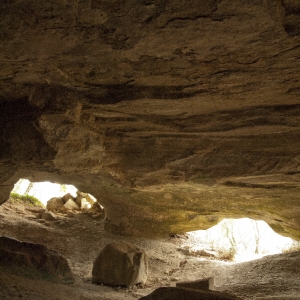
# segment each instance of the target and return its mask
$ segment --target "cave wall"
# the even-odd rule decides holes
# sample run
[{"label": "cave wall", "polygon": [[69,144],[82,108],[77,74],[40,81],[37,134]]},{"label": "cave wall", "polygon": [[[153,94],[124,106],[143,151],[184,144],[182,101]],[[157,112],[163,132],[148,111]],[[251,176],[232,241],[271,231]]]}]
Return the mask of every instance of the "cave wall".
[{"label": "cave wall", "polygon": [[[198,1],[143,0],[37,1],[7,0],[0,3],[0,166],[1,202],[6,201],[13,184],[21,177],[75,184],[79,188],[91,192],[106,205],[109,228],[121,233],[138,234],[141,223],[150,224],[147,234],[156,227],[164,233],[197,228],[207,228],[226,216],[262,218],[282,233],[300,237],[299,206],[297,199],[300,164],[299,148],[300,100],[300,4],[295,0],[259,0],[253,1],[221,0]],[[240,207],[233,206],[232,193],[235,200],[241,193]],[[208,197],[207,187],[214,185],[214,198]],[[248,188],[248,192],[236,190],[237,187]],[[219,200],[226,197],[224,206]],[[203,204],[209,198],[212,204]],[[157,186],[160,194],[155,190],[151,186]],[[162,206],[155,204],[158,198]],[[246,193],[254,199],[248,200]],[[203,197],[197,198],[203,192]]]}]

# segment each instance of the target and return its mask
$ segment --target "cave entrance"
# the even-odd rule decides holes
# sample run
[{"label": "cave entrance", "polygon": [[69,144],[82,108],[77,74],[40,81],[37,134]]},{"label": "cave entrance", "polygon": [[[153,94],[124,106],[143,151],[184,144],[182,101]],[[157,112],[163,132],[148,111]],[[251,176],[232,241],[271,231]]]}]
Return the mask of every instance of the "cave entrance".
[{"label": "cave entrance", "polygon": [[294,240],[288,237],[282,236],[273,231],[273,230],[265,221],[259,220],[258,221],[247,218],[243,218],[239,219],[224,219],[218,224],[206,230],[201,230],[189,232],[186,234],[187,238],[183,249],[193,255],[197,256],[212,257],[212,258],[229,260],[239,262],[257,259],[267,255],[279,254],[282,253],[300,249],[300,242]]},{"label": "cave entrance", "polygon": [[21,178],[14,186],[10,196],[13,198],[34,204],[44,206],[48,210],[57,213],[80,212],[87,212],[95,216],[95,214],[104,214],[104,209],[93,195],[79,191],[75,186],[67,184],[62,184],[50,182],[30,182],[29,180]]}]

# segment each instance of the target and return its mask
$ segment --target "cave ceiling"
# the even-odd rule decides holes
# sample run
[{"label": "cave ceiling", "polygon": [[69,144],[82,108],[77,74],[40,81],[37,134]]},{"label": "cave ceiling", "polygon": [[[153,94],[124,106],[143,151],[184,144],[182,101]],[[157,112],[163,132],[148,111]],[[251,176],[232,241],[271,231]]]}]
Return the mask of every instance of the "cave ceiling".
[{"label": "cave ceiling", "polygon": [[145,235],[155,232],[169,233],[210,227],[225,217],[238,217],[245,216],[265,220],[278,232],[300,239],[300,175],[300,3],[296,0],[255,0],[251,1],[231,0],[93,0],[85,1],[56,0],[46,1],[5,0],[0,2],[0,165],[1,203],[6,200],[15,182],[21,177],[35,181],[50,180],[63,183],[72,183],[82,190],[91,192],[106,206],[108,230],[122,234]]}]

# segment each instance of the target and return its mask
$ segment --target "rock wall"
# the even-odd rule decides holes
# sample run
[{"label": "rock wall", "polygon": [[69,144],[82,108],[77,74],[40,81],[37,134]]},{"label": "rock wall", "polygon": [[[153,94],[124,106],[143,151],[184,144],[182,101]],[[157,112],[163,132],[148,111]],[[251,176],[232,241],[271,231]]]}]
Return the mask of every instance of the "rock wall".
[{"label": "rock wall", "polygon": [[[13,185],[21,176],[77,184],[79,189],[90,192],[106,203],[108,218],[113,226],[120,228],[120,218],[132,218],[130,205],[138,205],[134,197],[128,202],[126,197],[152,185],[174,184],[175,189],[184,181],[205,185],[222,182],[240,185],[253,186],[257,180],[266,187],[280,186],[281,190],[268,198],[274,207],[268,208],[262,199],[267,193],[248,191],[259,199],[249,213],[229,206],[219,210],[218,218],[228,215],[262,217],[280,231],[299,237],[299,204],[293,200],[298,192],[300,107],[299,96],[300,46],[300,4],[295,0],[259,0],[253,1],[223,0],[195,1],[144,0],[36,1],[8,0],[0,2],[0,130],[1,202],[5,201]],[[288,194],[290,209],[283,212],[281,202],[285,198],[283,190],[291,181],[295,189]],[[179,212],[178,222],[187,215],[198,214],[202,204]],[[146,191],[139,204],[139,209],[154,210]],[[170,212],[168,207],[164,217],[151,217],[149,222],[165,219]],[[209,226],[202,220],[188,228]],[[176,205],[164,197],[167,206],[175,210]],[[190,204],[192,196],[187,195],[185,201]],[[198,187],[192,187],[192,194],[197,193]],[[126,229],[129,221],[124,220]],[[248,199],[243,202],[250,206]],[[219,204],[219,194],[215,201]]]}]

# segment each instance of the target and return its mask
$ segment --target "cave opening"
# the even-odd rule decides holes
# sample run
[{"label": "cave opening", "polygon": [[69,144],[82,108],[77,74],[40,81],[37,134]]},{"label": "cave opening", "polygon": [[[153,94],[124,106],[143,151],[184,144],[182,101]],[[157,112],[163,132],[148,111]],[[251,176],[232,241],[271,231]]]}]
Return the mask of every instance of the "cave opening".
[{"label": "cave opening", "polygon": [[292,239],[292,238],[279,235],[263,220],[255,220],[248,218],[241,218],[239,219],[224,219],[216,225],[206,230],[200,230],[188,232],[186,234],[186,241],[181,248],[190,253],[191,254],[197,256],[225,260],[229,260],[235,262],[243,262],[258,259],[268,255],[280,254],[300,250],[300,242]]},{"label": "cave opening", "polygon": [[20,178],[11,192],[10,197],[21,200],[28,201],[33,204],[42,206],[48,210],[57,213],[79,212],[98,213],[104,213],[104,208],[93,195],[80,191],[74,186],[70,184],[65,184],[55,183],[47,181],[43,182],[32,182],[27,179]]},{"label": "cave opening", "polygon": [[[278,234],[263,220],[255,220],[248,218],[242,218],[238,219],[224,219],[214,226],[206,230],[200,230],[187,232],[180,247],[186,254],[205,259],[209,259],[222,260],[236,262],[243,262],[258,259],[268,255],[278,254],[300,250],[300,242]],[[82,213],[88,213],[94,218],[105,217],[104,208],[93,195],[79,191],[75,186],[68,184],[64,184],[49,182],[32,182],[27,179],[20,178],[11,192],[11,197],[15,195],[34,197],[39,200],[43,207],[55,214]],[[52,199],[57,199],[62,201],[54,202],[54,207],[49,205]]]}]

